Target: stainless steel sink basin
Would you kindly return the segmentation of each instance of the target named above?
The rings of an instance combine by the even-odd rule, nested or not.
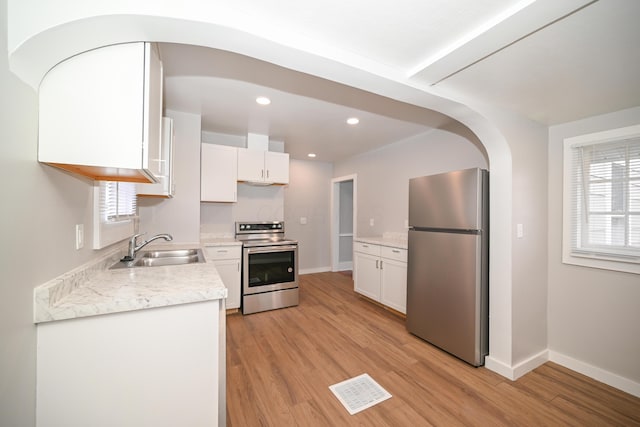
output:
[[[115,269],[141,267],[181,265],[206,262],[201,249],[174,249],[170,250],[153,250],[142,252],[132,261],[121,261],[113,265],[110,269]]]
[[[200,254],[200,249],[177,249],[173,250],[162,250],[146,251],[141,254],[140,258],[149,258],[153,259],[158,258],[177,258],[199,256]]]

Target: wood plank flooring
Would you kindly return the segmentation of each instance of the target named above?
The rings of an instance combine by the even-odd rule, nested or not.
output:
[[[512,382],[484,368],[474,368],[407,333],[402,318],[360,297],[354,292],[351,276],[341,273],[321,273],[300,276],[300,306],[249,315],[234,314],[227,316],[227,425],[231,427],[252,426],[580,426],[640,426],[640,399],[554,364],[547,363],[517,381]],[[394,397],[354,415],[350,415],[329,390],[329,386],[366,372]]]

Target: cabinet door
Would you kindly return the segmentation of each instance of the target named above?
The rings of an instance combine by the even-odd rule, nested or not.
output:
[[[149,168],[148,157],[150,150],[159,150],[161,127],[162,97],[162,64],[150,43],[126,43],[103,47],[76,55],[58,64],[49,71],[42,81],[39,90],[39,131],[38,160],[97,179],[108,180],[112,177],[140,182],[152,182],[148,178],[155,175]]]
[[[381,300],[380,302],[402,313],[406,314],[406,301],[407,279],[407,263],[386,258],[382,258],[380,262],[381,272]]]
[[[230,260],[216,260],[214,263],[223,282],[228,291],[228,295],[226,301],[226,308],[229,309],[239,308],[241,299],[241,276],[240,259]]]
[[[289,184],[289,153],[269,152],[264,152],[265,164],[265,181],[280,184]]]
[[[380,273],[379,266],[380,258],[372,255],[358,252],[354,252],[354,283],[355,291],[376,301],[380,301]]]
[[[150,159],[150,164],[155,164],[154,168],[156,169],[159,182],[154,184],[137,184],[137,195],[141,196],[173,197],[175,188],[173,177],[173,138],[174,134],[173,127],[173,120],[166,117],[163,120],[162,144],[159,157]]]
[[[240,181],[261,182],[265,181],[264,156],[265,151],[257,150],[252,150],[244,148],[237,148],[237,180]]]
[[[163,68],[155,44],[144,43],[144,61],[145,83],[144,87],[143,146],[143,168],[147,168],[155,177],[164,176],[162,162],[152,161],[155,159],[162,159],[163,155],[162,151],[163,147],[162,135],[163,135],[162,105],[163,95]]]
[[[201,144],[201,201],[210,202],[237,202],[237,149],[233,147],[204,143],[206,144]]]

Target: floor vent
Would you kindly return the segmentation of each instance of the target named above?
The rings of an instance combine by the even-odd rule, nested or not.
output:
[[[366,373],[361,375],[339,383],[329,386],[329,388],[343,405],[351,415],[353,415],[363,410],[373,406],[391,397],[393,397]]]

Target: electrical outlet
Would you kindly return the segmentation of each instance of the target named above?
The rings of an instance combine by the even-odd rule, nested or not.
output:
[[[82,249],[84,246],[84,228],[83,224],[76,224],[75,229],[75,244],[76,250]]]

